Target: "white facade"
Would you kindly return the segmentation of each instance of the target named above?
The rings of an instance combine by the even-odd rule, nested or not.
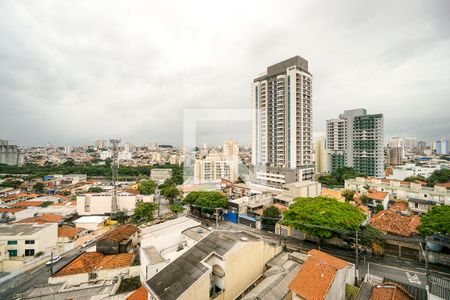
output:
[[[58,224],[54,223],[49,223],[45,224],[22,224],[0,225],[0,243],[5,242],[5,249],[8,254],[8,259],[12,260],[17,259],[22,260],[28,258],[33,258],[35,254],[41,251],[45,253],[49,252],[56,247],[58,234],[57,233]]]
[[[312,76],[308,71],[308,61],[297,56],[268,67],[265,75],[255,79],[252,86],[252,98],[251,105],[254,110],[252,136],[252,165],[268,165],[272,167],[279,167],[289,169],[299,169],[299,177],[306,180],[312,178],[314,171],[312,156]]]
[[[76,227],[83,228],[87,230],[95,231],[105,226],[105,223],[109,218],[105,216],[85,216],[73,221],[76,225]]]
[[[421,165],[416,165],[413,163],[409,163],[404,165],[393,167],[393,174],[388,176],[387,178],[390,179],[404,180],[405,178],[413,176],[422,176],[426,178],[430,176],[434,171],[443,169],[445,168],[450,169],[450,165],[449,163]]]
[[[86,194],[77,195],[77,213],[82,216],[85,215],[103,215],[111,213],[112,205],[113,194],[109,192],[104,193]],[[118,209],[122,211],[133,212],[138,202],[153,202],[153,195],[136,195],[126,192],[118,192],[117,195]]]

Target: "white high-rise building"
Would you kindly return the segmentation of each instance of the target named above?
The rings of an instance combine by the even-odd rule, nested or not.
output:
[[[286,60],[268,67],[265,74],[255,79],[252,86],[252,106],[254,110],[252,134],[252,163],[254,167],[254,178],[263,180],[272,174],[283,175],[290,173],[289,177],[295,181],[308,180],[312,179],[314,172],[314,165],[312,160],[312,76],[308,70],[308,61],[298,56]],[[284,178],[279,180],[280,187],[287,182]]]
[[[357,172],[371,176],[380,177],[384,177],[384,152],[383,148],[384,144],[384,135],[383,114],[367,114],[366,109],[355,109],[353,110],[347,110],[336,119],[327,120],[327,136],[326,145],[327,149],[328,171],[332,171],[345,166],[354,168]]]

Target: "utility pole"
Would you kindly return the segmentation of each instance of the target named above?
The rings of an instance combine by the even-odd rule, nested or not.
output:
[[[215,208],[215,214],[214,212],[216,223],[216,231],[218,228],[218,219],[219,215],[218,210],[220,208]]]
[[[53,251],[51,251],[51,259],[50,263],[51,261],[50,266],[50,271],[52,276],[53,274]]]
[[[111,216],[113,216],[118,210],[117,192],[118,170],[119,163],[118,162],[118,144],[120,143],[120,139],[110,139],[110,142],[112,146],[112,166],[111,164],[112,172],[113,196],[112,199]]]
[[[355,270],[355,285],[359,284],[358,283],[359,277],[359,271],[358,266],[359,258],[358,256],[359,252],[358,235],[358,230],[356,230],[356,234],[355,249],[356,253]]]
[[[160,215],[160,209],[161,205],[160,200],[160,191],[158,187],[156,187],[155,190],[155,198],[157,199],[155,199],[158,204],[158,218],[162,217]]]

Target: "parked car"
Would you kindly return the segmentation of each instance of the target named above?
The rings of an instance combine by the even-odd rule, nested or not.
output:
[[[92,239],[85,241],[82,245],[83,248],[88,246],[94,243],[95,241],[95,239]]]
[[[46,264],[46,265],[50,265],[55,263],[61,260],[62,257],[58,255],[56,256],[54,256],[52,260],[49,260]]]

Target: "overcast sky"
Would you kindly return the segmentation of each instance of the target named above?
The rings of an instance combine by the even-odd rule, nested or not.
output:
[[[450,134],[450,1],[360,1],[110,1],[39,1],[3,0],[0,4],[0,138],[7,138],[20,145],[72,145],[92,143],[96,138],[120,137],[125,141],[140,143],[152,142],[181,144],[183,108],[250,108],[250,85],[253,79],[273,63],[298,55],[308,60],[313,79],[313,116],[315,133],[324,132],[326,119],[338,116],[344,109],[366,107],[369,113],[383,113],[385,117],[385,136],[412,136],[430,141]],[[198,141],[215,144],[226,138],[235,138],[242,144],[250,144],[250,125],[247,121],[233,124],[218,122],[200,128]]]

